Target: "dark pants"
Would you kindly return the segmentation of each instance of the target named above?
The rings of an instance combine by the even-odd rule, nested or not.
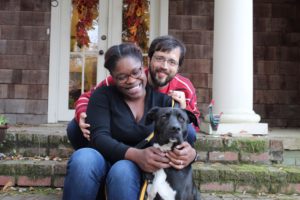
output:
[[[86,147],[89,147],[89,141],[84,137],[80,128],[78,124],[74,118],[73,120],[69,122],[67,129],[67,135],[69,140],[71,144],[75,150]],[[189,124],[188,127],[188,135],[187,140],[193,147],[195,140],[196,142],[196,132],[192,124]]]
[[[75,150],[82,148],[90,146],[89,145],[89,141],[84,137],[82,132],[76,120],[74,118],[73,120],[69,122],[67,129],[67,135],[69,140],[71,144]]]

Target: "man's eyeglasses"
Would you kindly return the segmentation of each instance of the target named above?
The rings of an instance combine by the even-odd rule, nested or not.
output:
[[[173,59],[168,59],[162,56],[153,56],[154,61],[157,62],[164,64],[167,60],[167,64],[172,67],[178,66],[179,63]]]
[[[118,75],[115,77],[116,81],[122,84],[126,82],[127,81],[129,77],[135,78],[135,79],[140,77],[142,73],[143,67],[139,67],[134,69],[133,69],[129,75],[127,74],[122,74]]]

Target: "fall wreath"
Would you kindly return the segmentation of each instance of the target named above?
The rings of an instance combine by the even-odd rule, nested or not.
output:
[[[142,48],[145,53],[148,48],[149,26],[150,23],[149,18],[149,0],[123,0],[123,22],[122,41],[127,42],[134,42],[138,44]],[[97,20],[99,13],[98,9],[99,5],[99,0],[72,0],[73,8],[77,10],[78,14],[78,21],[76,24],[76,39],[78,47],[89,46],[90,41],[88,33],[89,30],[93,29],[93,23]]]
[[[93,25],[94,21],[98,18],[98,12],[99,0],[72,0],[73,8],[77,10],[78,14],[78,21],[76,25],[76,39],[78,47],[87,46],[88,48],[90,41],[88,34],[88,31],[93,29]]]

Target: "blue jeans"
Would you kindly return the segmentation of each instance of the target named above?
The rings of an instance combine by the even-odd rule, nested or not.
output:
[[[89,141],[84,137],[83,136],[82,132],[78,124],[74,118],[73,120],[69,122],[67,129],[67,135],[70,142],[75,150],[85,147],[88,147],[89,145]],[[196,131],[192,125],[190,123],[188,126],[188,135],[187,140],[193,147],[195,140],[196,142]]]
[[[104,158],[99,152],[91,148],[81,148],[73,153],[68,163],[64,185],[63,200],[86,200],[105,199],[103,193],[104,184],[105,185],[107,200],[137,200],[139,196],[142,178],[141,177],[141,172],[138,166],[130,160],[121,160],[111,165]]]

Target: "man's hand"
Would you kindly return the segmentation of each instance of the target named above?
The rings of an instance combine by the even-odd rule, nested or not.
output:
[[[172,151],[169,151],[166,156],[170,159],[171,162],[170,163],[171,166],[177,169],[182,169],[188,165],[193,161],[196,156],[196,150],[187,142],[183,142],[183,143],[175,147],[176,148]]]
[[[85,112],[82,112],[80,115],[79,122],[79,126],[82,132],[84,137],[89,141],[90,141],[90,131],[87,129],[91,126],[89,124],[85,123],[85,120],[87,116]]]
[[[180,104],[180,108],[181,108],[185,109],[186,107],[186,102],[185,93],[181,91],[170,90],[168,94],[170,96],[176,101]]]

